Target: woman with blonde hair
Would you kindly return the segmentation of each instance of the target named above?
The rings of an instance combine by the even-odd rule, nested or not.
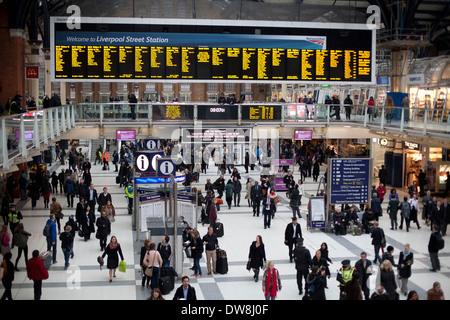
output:
[[[106,214],[107,218],[111,221],[109,222],[114,222],[115,220],[115,208],[112,204],[110,200],[108,200],[106,204],[102,209]]]
[[[262,288],[266,300],[275,300],[278,291],[281,291],[282,287],[280,276],[278,271],[274,266],[274,262],[269,260],[268,265],[263,275]]]
[[[427,292],[427,300],[445,300],[444,294],[441,288],[441,286],[439,282],[434,282],[433,285],[432,289],[429,289]]]
[[[380,269],[377,276],[377,286],[381,285],[382,286],[384,287],[390,298],[390,300],[399,300],[399,297],[397,291],[396,293],[397,285],[392,264],[389,260],[384,260],[380,265]]]

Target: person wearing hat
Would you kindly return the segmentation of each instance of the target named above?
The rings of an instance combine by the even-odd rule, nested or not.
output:
[[[346,285],[353,277],[358,272],[355,268],[351,266],[350,260],[346,259],[341,262],[342,266],[338,272],[337,277],[337,281],[339,282],[340,296],[340,300],[345,300],[345,296],[344,291]]]
[[[310,252],[303,244],[304,240],[303,238],[296,238],[296,246],[293,253],[295,262],[295,266],[297,271],[297,275],[296,275],[299,294],[302,295],[303,293],[303,289],[302,278],[306,279],[305,280],[305,290],[307,291],[308,287],[307,282],[307,277],[309,273],[309,269],[312,265],[312,260]]]
[[[297,221],[297,220],[296,216],[292,217],[292,222],[288,224],[285,230],[285,243],[289,248],[289,257],[291,263],[293,260],[293,247],[296,243],[296,239],[298,238],[302,238],[302,233],[301,228]]]
[[[16,205],[14,203],[10,203],[9,207],[9,211],[8,216],[9,224],[11,232],[13,235],[13,239],[11,247],[12,249],[14,246],[14,236],[15,230],[17,226],[23,218],[23,217],[20,211],[16,209]]]

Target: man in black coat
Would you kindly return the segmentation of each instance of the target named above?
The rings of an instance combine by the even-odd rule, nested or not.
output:
[[[370,232],[372,240],[372,245],[374,245],[374,248],[375,258],[373,262],[376,263],[378,259],[380,264],[382,263],[381,256],[380,258],[379,252],[383,245],[383,241],[385,244],[385,237],[383,229],[379,227],[379,222],[375,221],[373,227]]]
[[[185,275],[182,279],[182,285],[178,288],[177,289],[173,298],[173,300],[181,300],[179,299],[186,300],[197,300],[195,289],[189,285],[189,277]]]
[[[225,180],[223,174],[221,174],[219,178],[215,181],[213,185],[214,187],[218,192],[218,198],[222,198],[225,187]]]
[[[376,221],[378,221],[380,216],[382,216],[382,213],[381,200],[377,195],[376,193],[373,193],[371,203],[371,208],[373,213],[374,213]]]
[[[293,217],[295,217],[298,215],[299,218],[301,218],[301,214],[299,208],[300,200],[300,196],[298,188],[299,188],[298,184],[295,184],[295,185],[291,192],[290,197],[290,203],[289,203],[293,213]]]
[[[261,186],[259,186],[258,181],[255,181],[255,185],[251,187],[250,195],[253,206],[253,216],[255,216],[255,214],[259,217],[260,210],[260,206],[262,199],[263,195]]]
[[[444,207],[442,205],[440,200],[437,200],[436,205],[434,205],[431,211],[430,217],[431,219],[431,224],[432,224],[431,228],[432,230],[433,224],[436,224],[437,225],[439,229],[441,229],[444,219],[444,215],[445,215],[444,211]]]
[[[102,209],[107,203],[109,200],[112,204],[112,198],[110,193],[108,193],[107,187],[104,187],[103,189],[103,193],[101,193],[98,197],[98,206],[99,204],[98,210],[101,214],[102,210]]]
[[[443,239],[440,236],[439,226],[435,224],[432,224],[432,233],[431,233],[428,245],[428,250],[432,267],[432,268],[429,270],[433,272],[440,271],[440,262],[438,254],[439,250],[440,250],[439,245],[439,239]]]
[[[312,265],[312,259],[309,250],[304,247],[303,244],[304,238],[296,238],[296,246],[293,253],[297,272],[296,279],[297,277],[297,284],[300,296],[303,294],[303,289],[302,278],[306,279],[305,280],[305,290],[307,290],[307,285],[306,280],[309,273],[309,269]]]
[[[289,256],[290,262],[292,262],[293,256],[293,246],[295,245],[298,238],[302,238],[302,233],[301,228],[297,221],[297,217],[292,217],[292,222],[288,224],[285,230],[285,243],[289,248]]]

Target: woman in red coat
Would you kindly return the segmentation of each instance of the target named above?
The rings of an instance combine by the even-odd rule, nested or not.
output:
[[[34,282],[34,300],[40,300],[42,292],[42,280],[48,279],[49,275],[47,270],[44,265],[43,260],[39,256],[39,251],[35,249],[32,253],[32,259],[28,260],[27,267],[27,274],[28,278]]]
[[[274,268],[274,262],[269,260],[268,265],[268,266],[263,276],[262,287],[265,297],[266,300],[275,300],[278,291],[280,291],[282,287],[281,282],[281,281],[278,270]]]

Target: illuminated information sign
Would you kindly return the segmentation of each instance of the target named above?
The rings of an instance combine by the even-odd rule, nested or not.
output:
[[[179,26],[171,32],[170,25],[166,23],[162,26],[145,25],[139,22],[139,28],[129,22],[134,19],[124,19],[119,18],[95,23],[84,23],[81,30],[68,30],[66,24],[52,18],[54,33],[52,40],[52,78],[68,81],[90,79],[95,80],[170,80],[179,81],[202,80],[225,80],[255,82],[261,81],[336,82],[361,82],[366,83],[374,81],[373,32],[369,30],[322,29],[318,27],[297,28],[293,31],[274,27],[258,27],[259,32],[230,27],[230,32],[219,33],[217,29],[209,26],[196,25],[195,29],[184,30]],[[350,34],[342,39],[344,31]]]

